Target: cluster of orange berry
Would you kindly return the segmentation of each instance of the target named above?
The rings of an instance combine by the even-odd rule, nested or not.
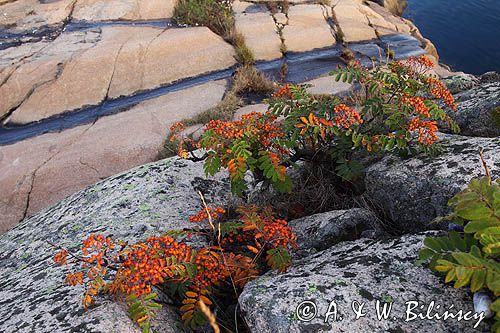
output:
[[[280,138],[284,136],[283,131],[277,126],[272,124],[276,118],[276,117],[268,113],[264,115],[258,112],[252,112],[242,116],[241,120],[227,122],[219,120],[211,120],[207,125],[205,131],[213,130],[215,135],[221,138],[231,140],[241,138],[245,136],[252,137],[256,137],[261,144],[265,146],[271,144],[271,139]]]
[[[273,94],[274,97],[291,97],[292,93],[290,87],[292,87],[288,84],[286,84],[282,86],[279,91]]]
[[[217,253],[210,249],[206,248],[199,251],[198,250],[194,263],[197,269],[197,274],[194,278],[193,283],[196,288],[204,289],[210,286],[217,285],[228,277],[229,273],[225,266],[221,256]]]
[[[410,57],[407,61],[407,63],[411,66],[417,67],[420,66],[424,68],[429,69],[433,67],[435,65],[434,64],[431,59],[424,55],[420,55],[422,56],[414,57]]]
[[[420,143],[427,145],[432,145],[437,141],[437,137],[436,132],[438,131],[437,122],[428,120],[423,120],[419,118],[414,118],[409,122],[408,132],[418,132],[418,139]]]
[[[403,61],[393,61],[389,66],[393,72],[397,72],[401,70],[409,74],[414,76],[418,76],[425,73],[435,65],[426,55],[422,55],[417,57],[411,57]]]
[[[195,215],[190,216],[189,219],[190,222],[203,222],[208,220],[210,214],[211,218],[215,220],[226,213],[226,210],[220,207],[213,208],[209,207],[207,207],[207,208],[200,211]]]
[[[353,124],[362,124],[363,120],[358,112],[355,110],[342,103],[338,105],[334,108],[334,113],[337,115],[333,119],[338,127],[343,127],[348,130]]]
[[[181,131],[185,129],[185,125],[184,124],[180,122],[176,122],[170,127],[170,131],[174,133],[180,132]]]
[[[449,107],[454,111],[458,109],[454,97],[444,84],[440,81],[432,77],[428,77],[426,81],[429,87],[429,92],[434,98],[443,100],[445,104]]]
[[[402,102],[404,105],[413,107],[413,110],[418,114],[426,117],[430,117],[429,108],[424,104],[425,99],[424,98],[420,96],[416,96],[410,97],[405,96],[402,98]]]
[[[263,228],[263,238],[272,245],[273,248],[280,247],[286,248],[291,245],[295,246],[296,241],[297,237],[292,230],[288,225],[287,221],[279,219],[273,219],[266,222]]]
[[[240,220],[243,224],[242,230],[236,234],[229,235],[229,238],[235,238],[240,242],[250,241],[258,247],[262,247],[262,244],[266,244],[271,248],[281,247],[286,248],[295,246],[297,237],[292,231],[285,220],[278,219],[268,210],[261,211],[256,207],[252,205],[239,208]],[[234,242],[234,240],[229,240],[230,244]]]
[[[177,242],[170,236],[165,235],[160,237],[151,236],[142,243],[135,244],[132,249],[126,254],[126,258],[122,265],[120,274],[123,278],[123,283],[128,294],[134,293],[138,296],[145,294],[150,293],[152,286],[163,282],[168,278],[175,278],[179,270],[179,265],[190,261],[192,252],[192,248],[186,244]]]

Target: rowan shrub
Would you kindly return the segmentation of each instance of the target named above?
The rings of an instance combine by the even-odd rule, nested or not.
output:
[[[162,305],[156,301],[157,295],[155,289],[168,293],[176,302],[186,325],[195,328],[205,323],[207,310],[202,308],[221,303],[220,299],[232,299],[237,303],[238,291],[249,281],[257,277],[268,269],[274,269],[284,272],[291,264],[289,250],[296,246],[296,237],[292,232],[286,221],[276,218],[270,209],[261,210],[254,206],[241,207],[232,217],[222,207],[206,207],[189,218],[194,227],[189,230],[174,230],[160,236],[151,236],[144,241],[132,244],[117,240],[109,236],[91,234],[84,241],[80,251],[73,253],[63,248],[54,256],[54,262],[60,265],[69,265],[72,270],[66,277],[65,281],[69,286],[84,285],[83,307],[90,307],[98,293],[121,296],[127,303],[129,316],[146,332],[151,331],[151,318],[155,317],[155,310]],[[194,234],[206,236],[207,245],[200,248],[192,247],[185,242]]]
[[[247,189],[244,177],[246,172],[251,171],[257,180],[265,180],[281,192],[291,191],[292,185],[286,174],[286,168],[301,160],[320,167],[327,166],[336,177],[349,182],[361,177],[363,168],[356,158],[358,152],[398,153],[405,156],[421,152],[432,155],[438,152],[437,135],[439,123],[445,122],[455,131],[459,130],[455,122],[447,115],[444,108],[457,109],[452,95],[440,81],[427,74],[433,63],[425,56],[409,58],[406,62],[394,61],[387,66],[368,70],[358,64],[331,72],[336,80],[356,84],[355,92],[346,98],[331,96],[318,96],[308,93],[306,86],[286,84],[268,100],[268,112],[264,114],[251,113],[236,121],[212,121],[207,124],[203,138],[193,147],[205,149],[205,172],[211,176],[223,168],[229,170],[233,191],[240,195]],[[187,146],[180,142],[179,154],[184,157],[189,155]]]

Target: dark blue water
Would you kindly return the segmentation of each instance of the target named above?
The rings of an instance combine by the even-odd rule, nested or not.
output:
[[[493,70],[500,71],[500,0],[408,0],[408,6],[403,16],[415,23],[425,37],[430,39],[436,45],[441,62],[450,66],[454,69],[469,73],[478,74]]]

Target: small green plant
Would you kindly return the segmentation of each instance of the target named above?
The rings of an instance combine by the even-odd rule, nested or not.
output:
[[[234,29],[233,28],[228,39],[230,43],[235,47],[236,57],[239,63],[245,65],[250,65],[256,62],[255,61],[252,51],[246,46],[244,36],[239,32]]]
[[[217,34],[224,37],[228,37],[234,26],[234,20],[232,16],[230,3],[226,1],[216,0],[179,0],[174,12],[174,18],[178,23],[195,26],[205,26],[207,27]]]
[[[448,235],[439,237],[429,237],[424,240],[424,247],[420,252],[420,261],[429,263],[430,268],[445,275],[445,283],[454,282],[454,288],[469,287],[472,292],[483,290],[488,290],[495,299],[490,307],[491,311],[496,313],[492,331],[496,332],[500,331],[500,273],[500,180],[492,181],[491,177],[488,175],[480,179],[472,179],[467,188],[452,198],[448,203],[454,209],[451,214],[438,220],[448,220],[463,227],[463,232],[452,231]]]

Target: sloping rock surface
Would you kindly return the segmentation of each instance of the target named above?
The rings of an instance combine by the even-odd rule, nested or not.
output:
[[[275,22],[269,11],[264,7],[256,7],[260,10],[248,10],[248,12],[239,12],[238,8],[247,4],[247,6],[243,9],[253,8],[250,3],[245,3],[237,1],[235,7],[235,29],[244,36],[246,45],[252,52],[256,60],[271,60],[282,57],[281,49],[281,40],[279,36]]]
[[[327,20],[330,15],[328,9],[319,5],[309,4],[291,6],[288,11],[288,24],[283,28],[282,33],[284,41],[287,51],[296,52],[301,52],[308,51],[319,48],[323,48],[333,46],[336,42],[332,29]]]
[[[128,319],[124,305],[103,297],[89,311],[84,311],[81,303],[82,289],[64,285],[64,269],[55,266],[51,258],[58,251],[47,243],[50,242],[75,250],[79,248],[83,239],[92,233],[100,233],[131,242],[142,240],[149,235],[160,234],[164,231],[189,227],[188,216],[202,209],[201,201],[197,191],[201,191],[209,204],[223,204],[229,197],[230,190],[224,174],[210,180],[203,178],[202,164],[172,158],[143,166],[105,180],[74,195],[20,224],[0,237],[0,332],[7,332],[137,332],[141,331]],[[156,327],[161,332],[181,332],[182,326],[177,315],[167,307]]]
[[[447,309],[452,303],[456,310],[473,311],[472,296],[463,289],[457,290],[443,283],[442,278],[436,276],[429,270],[415,264],[425,234],[404,236],[400,238],[377,241],[364,239],[351,242],[345,242],[297,262],[284,274],[269,273],[247,284],[238,301],[251,332],[267,333],[312,332],[474,332],[487,331],[483,325],[473,330],[475,321],[462,321],[452,320],[444,321],[415,319],[406,322],[406,302],[415,301],[426,308],[413,311],[424,314],[431,300]],[[393,302],[389,318],[385,320],[377,320],[376,315],[376,301],[385,302]],[[314,302],[317,309],[317,316],[309,321],[300,321],[299,318],[310,318],[304,305],[297,311],[297,307],[304,301]],[[353,302],[364,303],[363,311],[366,315],[356,319],[351,306]],[[338,316],[336,322],[333,315],[325,318],[332,301],[336,303]]]
[[[0,100],[0,117],[10,114],[7,123],[28,123],[66,112],[78,109],[88,105],[96,105],[107,99],[111,99],[158,87],[180,79],[199,75],[204,73],[228,68],[235,64],[233,48],[207,28],[203,27],[176,29],[163,29],[151,27],[117,26],[110,26],[101,28],[63,34],[52,42],[40,42],[42,46],[35,52],[24,52],[23,57],[13,53],[8,49],[0,52],[0,65],[9,64],[1,71],[9,73],[0,86],[0,95],[5,97]]]
[[[55,0],[57,1],[45,0],[41,1],[35,0],[8,0],[4,1],[0,1],[0,27],[12,33],[16,33],[30,31],[35,31],[47,27],[56,27],[61,28],[63,24],[72,19],[77,20],[94,21],[113,20],[150,20],[171,18],[176,4],[178,0]]]
[[[71,17],[76,20],[96,21],[107,20],[149,20],[169,18],[172,17],[177,0],[77,0]]]
[[[451,135],[443,135],[441,143],[445,146],[445,152],[435,157],[415,157],[403,160],[394,156],[387,156],[367,169],[365,180],[367,193],[366,197],[383,210],[394,223],[393,228],[399,232],[418,232],[430,228],[438,227],[430,223],[435,217],[447,215],[451,211],[447,205],[448,200],[466,186],[472,178],[484,176],[484,171],[479,155],[480,148],[484,150],[484,156],[494,178],[500,177],[500,138],[480,138]]]
[[[0,148],[0,230],[1,234],[24,218],[29,217],[40,210],[61,200],[73,193],[106,177],[155,160],[159,154],[168,130],[173,123],[196,115],[214,106],[221,101],[226,90],[226,81],[214,81],[187,89],[160,96],[138,104],[127,111],[101,118],[92,123],[72,128],[59,133],[49,133]]]

